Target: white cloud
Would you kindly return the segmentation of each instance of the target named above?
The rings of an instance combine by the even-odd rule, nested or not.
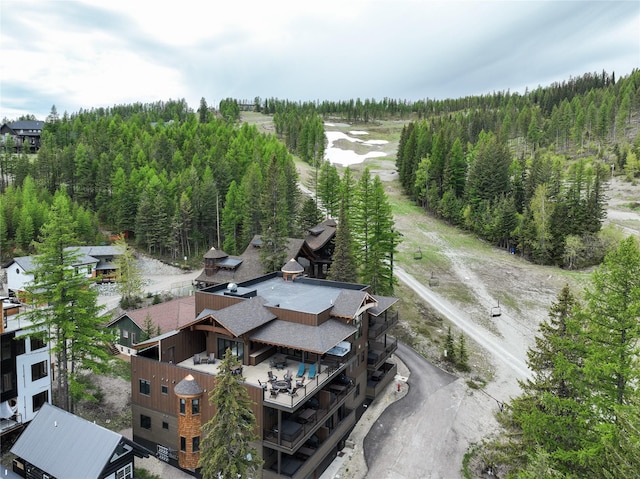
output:
[[[242,0],[223,4],[186,1],[175,3],[135,1],[20,1],[20,9],[0,2],[0,45],[4,65],[0,82],[0,116],[28,113],[45,116],[54,102],[60,111],[124,103],[185,98],[194,109],[203,95],[212,106],[227,97],[246,99],[274,97],[296,100],[335,100],[390,97],[409,100],[466,96],[504,90],[519,91],[603,69],[625,76],[640,65],[640,4],[636,2],[493,1],[449,2],[406,0],[368,0],[305,2],[287,0],[272,2]]]

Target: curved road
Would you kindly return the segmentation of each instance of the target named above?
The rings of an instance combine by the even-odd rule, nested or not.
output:
[[[394,269],[395,276],[418,294],[421,298],[432,306],[436,310],[463,331],[468,336],[484,347],[494,358],[498,362],[503,364],[513,369],[517,376],[521,379],[529,378],[530,372],[523,357],[518,357],[506,348],[500,339],[472,321],[466,314],[462,312],[446,300],[440,297],[401,268],[396,266]],[[525,347],[522,351],[526,351]]]
[[[408,382],[409,390],[405,397],[389,405],[372,427],[364,440],[363,447],[368,469],[367,477],[384,479],[423,478],[445,478],[460,477],[461,459],[466,451],[470,436],[482,436],[483,420],[474,416],[474,411],[462,406],[470,394],[464,380],[447,373],[431,364],[415,351],[402,343],[398,343],[397,355],[411,371]],[[401,268],[396,267],[394,272],[396,276],[436,310],[487,349],[496,361],[512,369],[516,376],[525,379],[530,373],[524,359],[515,355],[505,347],[502,340],[475,323],[464,313],[426,287]]]
[[[364,441],[363,448],[368,467],[367,477],[396,479],[407,478],[451,477],[449,467],[459,470],[460,464],[458,459],[451,461],[447,459],[447,452],[443,450],[446,443],[441,435],[447,434],[455,417],[460,401],[452,400],[452,395],[461,398],[463,385],[453,376],[428,363],[423,357],[402,343],[398,343],[397,354],[412,372],[409,378],[409,391],[403,398],[393,403],[385,410],[372,427]],[[440,473],[433,475],[439,469]]]

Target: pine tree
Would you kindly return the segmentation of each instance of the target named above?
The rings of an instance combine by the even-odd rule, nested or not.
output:
[[[340,210],[335,239],[335,247],[331,266],[326,279],[337,281],[352,283],[357,281],[357,270],[354,256],[352,250],[353,246],[351,238],[351,233],[348,218],[345,211],[345,204],[343,200]]]
[[[252,402],[243,384],[244,377],[231,374],[232,368],[241,364],[237,357],[232,354],[231,350],[227,349],[218,369],[215,387],[210,391],[209,402],[215,407],[215,414],[202,428],[203,438],[199,463],[203,479],[236,478],[244,478],[257,477],[261,467],[262,461],[257,450],[251,443],[259,439],[256,433],[257,423],[252,408]]]
[[[540,335],[535,338],[535,346],[528,350],[528,364],[533,373],[532,378],[520,383],[524,393],[513,401],[511,408],[514,421],[522,430],[521,442],[526,451],[531,451],[535,446],[540,446],[550,455],[559,471],[570,472],[585,471],[584,462],[590,457],[592,442],[597,440],[590,425],[593,419],[588,403],[590,394],[585,381],[584,367],[586,352],[586,338],[584,334],[583,320],[577,301],[566,285],[550,308],[548,320],[540,324]]]
[[[636,239],[631,236],[621,242],[618,247],[607,255],[602,265],[592,276],[592,288],[585,293],[588,304],[586,313],[589,321],[587,333],[590,341],[589,358],[586,368],[589,377],[592,381],[592,393],[595,397],[602,417],[611,421],[615,420],[614,405],[626,405],[638,386],[640,375],[637,360],[640,353],[640,329],[637,325],[640,321],[640,251]]]
[[[289,213],[286,194],[286,178],[277,161],[275,155],[270,162],[261,199],[262,219],[262,236],[263,244],[260,254],[260,259],[265,273],[269,273],[280,269],[285,262],[288,242],[288,229]]]
[[[445,341],[444,357],[446,361],[453,363],[457,362],[456,361],[456,353],[454,337],[451,330],[451,326],[449,326],[447,331],[447,335]]]
[[[108,342],[110,334],[101,326],[106,320],[100,316],[100,308],[97,303],[97,291],[91,287],[84,268],[75,267],[79,258],[78,250],[70,247],[75,244],[74,226],[70,210],[70,201],[64,189],[55,194],[48,221],[42,228],[41,234],[42,240],[36,246],[38,254],[34,259],[33,280],[28,289],[31,303],[38,306],[26,314],[31,321],[30,334],[37,336],[50,343],[52,352],[56,358],[57,398],[55,404],[67,411],[73,412],[74,400],[87,395],[78,380],[78,371],[88,369],[95,372],[103,371],[107,368],[109,355],[104,345]]]
[[[468,371],[469,369],[468,360],[469,358],[465,339],[463,334],[461,333],[458,340],[457,364],[458,368],[464,371]]]
[[[115,245],[118,249],[120,254],[115,260],[115,264],[117,268],[117,274],[116,289],[121,296],[120,306],[125,309],[134,307],[139,303],[143,294],[142,283],[143,285],[142,275],[137,265],[133,250],[127,244],[125,239],[121,234],[116,241]]]

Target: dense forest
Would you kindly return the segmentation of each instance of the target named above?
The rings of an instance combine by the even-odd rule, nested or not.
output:
[[[504,92],[452,100],[352,100],[341,102],[297,102],[256,98],[251,108],[273,117],[276,135],[260,134],[256,127],[240,122],[240,103],[233,99],[222,100],[216,110],[208,107],[204,98],[195,112],[182,100],[91,109],[60,116],[54,105],[45,123],[38,155],[13,154],[9,144],[0,155],[2,202],[0,210],[0,245],[4,257],[31,253],[54,193],[63,186],[74,203],[74,217],[80,226],[79,236],[88,243],[101,239],[94,231],[126,232],[147,252],[173,258],[199,256],[214,244],[231,254],[240,253],[254,235],[269,232],[277,237],[299,236],[319,215],[301,200],[293,154],[312,165],[315,173],[309,187],[317,193],[326,215],[338,217],[340,182],[355,182],[358,178],[341,179],[335,167],[324,160],[325,140],[323,123],[327,118],[358,122],[406,119],[397,154],[399,178],[406,193],[426,210],[503,247],[510,248],[537,262],[577,267],[600,262],[607,248],[600,235],[606,197],[606,181],[613,168],[632,178],[638,175],[640,86],[640,72],[636,71],[624,79],[607,74],[591,74],[522,94]],[[277,211],[288,221],[266,223],[266,187],[277,191]]]

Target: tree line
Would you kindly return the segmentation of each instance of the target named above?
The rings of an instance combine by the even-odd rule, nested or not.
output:
[[[625,171],[632,180],[638,173],[637,157],[640,152],[640,138],[632,127],[639,122],[640,102],[640,71],[618,82],[608,81],[602,89],[591,89],[585,94],[573,94],[571,102],[557,93],[570,91],[558,86],[549,87],[550,93],[540,92],[530,95],[530,101],[520,111],[511,100],[502,108],[466,111],[409,123],[403,128],[397,155],[399,178],[406,193],[431,213],[496,244],[513,250],[538,263],[577,267],[600,263],[609,245],[608,239],[599,234],[605,214],[606,183],[613,170]],[[550,107],[549,101],[560,102]],[[536,104],[545,101],[546,107]]]

